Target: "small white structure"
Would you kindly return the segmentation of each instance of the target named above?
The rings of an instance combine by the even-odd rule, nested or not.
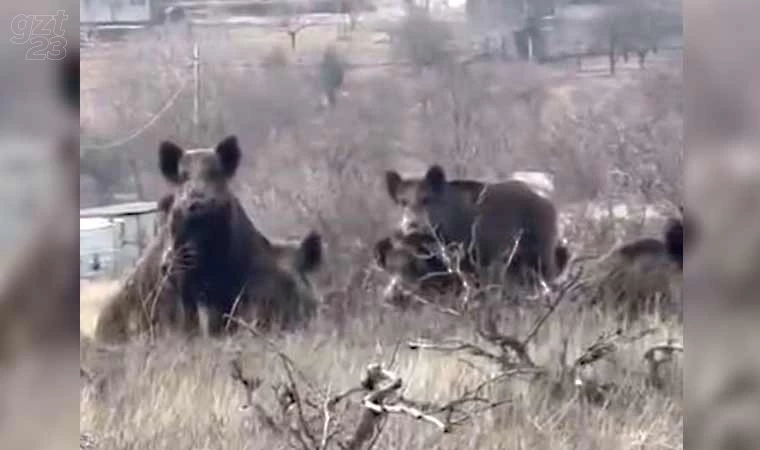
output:
[[[153,0],[80,0],[80,24],[91,24],[144,23],[150,22],[152,18],[152,8]]]
[[[113,277],[118,275],[125,269],[132,266],[141,255],[148,242],[158,233],[156,220],[157,202],[134,202],[80,210],[80,278],[91,278],[105,276]]]
[[[572,229],[579,220],[585,225],[608,222],[616,224],[632,223],[638,223],[648,230],[659,230],[663,226],[668,216],[666,212],[668,209],[666,205],[650,204],[634,204],[622,202],[606,202],[596,201],[570,204],[564,205],[560,208],[559,223],[562,236],[567,234],[566,230]]]
[[[95,278],[113,272],[116,266],[115,255],[118,242],[119,232],[124,226],[123,220],[110,220],[103,218],[80,218],[80,278]]]

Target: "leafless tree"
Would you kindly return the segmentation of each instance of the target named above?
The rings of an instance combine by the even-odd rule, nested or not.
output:
[[[610,75],[615,75],[617,61],[621,56],[627,63],[629,53],[633,52],[637,54],[639,66],[644,67],[646,56],[648,52],[657,53],[661,39],[678,32],[679,12],[669,1],[647,0],[634,0],[625,2],[618,0],[608,0],[604,2],[608,7],[606,11],[594,26],[597,38],[608,53]]]
[[[445,23],[437,21],[430,16],[425,10],[416,7],[411,9],[397,30],[397,37],[394,48],[396,54],[412,63],[417,68],[431,67],[443,64],[450,60],[450,54],[449,45],[452,38],[451,32]]]

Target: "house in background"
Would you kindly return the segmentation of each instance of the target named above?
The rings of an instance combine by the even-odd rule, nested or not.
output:
[[[158,232],[157,213],[157,203],[152,201],[117,204],[80,210],[80,278],[90,279],[95,278],[117,278],[126,270],[132,267]]]
[[[168,0],[80,0],[80,38],[83,46],[88,46],[91,41],[101,36],[107,38],[119,38],[127,33],[166,23],[167,21],[175,22],[184,20],[184,9],[176,7]]]
[[[87,25],[129,24],[134,25],[144,25],[152,22],[155,15],[157,0],[80,0],[80,24]]]
[[[679,47],[683,31],[680,4],[679,0],[663,0],[658,3],[641,3],[627,2],[613,3],[597,0],[574,0],[552,8],[547,2],[545,7],[526,16],[522,26],[514,33],[518,54],[524,59],[542,61],[587,55],[604,55],[610,53],[610,45],[615,46],[615,53],[629,51],[645,50],[650,51],[658,48]]]

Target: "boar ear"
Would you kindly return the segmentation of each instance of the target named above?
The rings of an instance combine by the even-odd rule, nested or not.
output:
[[[161,173],[165,179],[171,183],[175,184],[179,183],[179,163],[185,152],[178,146],[172,142],[168,141],[164,141],[160,143],[159,152],[159,166]]]
[[[668,254],[672,261],[676,262],[679,267],[683,268],[684,242],[684,229],[682,220],[671,218],[666,225],[664,233],[664,238]]]
[[[215,150],[221,164],[222,169],[225,175],[229,178],[234,176],[239,165],[241,153],[236,135],[230,135],[220,142],[217,146]]]
[[[80,55],[78,50],[73,50],[68,52],[60,63],[58,74],[57,86],[60,94],[66,105],[78,111],[80,103]]]
[[[446,177],[443,168],[438,165],[434,165],[430,167],[425,176],[425,183],[430,187],[432,191],[436,193],[440,193],[443,191],[446,181]]]
[[[374,258],[379,267],[386,268],[386,258],[388,253],[392,247],[391,238],[387,237],[375,243],[374,250]]]
[[[571,256],[570,250],[565,243],[559,243],[555,248],[555,262],[558,273],[562,273],[567,266]]]
[[[319,268],[323,261],[323,249],[322,236],[318,233],[312,230],[304,239],[299,246],[296,265],[298,270],[303,273],[309,273]]]
[[[394,203],[398,203],[398,192],[401,185],[403,181],[400,175],[395,171],[386,171],[385,176],[385,182],[387,191],[390,197],[394,202]]]

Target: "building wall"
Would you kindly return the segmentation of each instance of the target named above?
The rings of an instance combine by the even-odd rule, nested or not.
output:
[[[151,4],[152,0],[80,0],[80,23],[108,23],[131,22],[146,22],[151,20]]]
[[[133,267],[151,240],[155,237],[154,233],[156,214],[152,213],[139,216],[139,222],[136,216],[115,219],[107,226],[91,229],[82,227],[80,218],[80,278],[118,278]],[[100,264],[100,269],[95,272],[92,268],[93,257],[97,254]],[[142,249],[137,245],[138,237],[142,237]]]

